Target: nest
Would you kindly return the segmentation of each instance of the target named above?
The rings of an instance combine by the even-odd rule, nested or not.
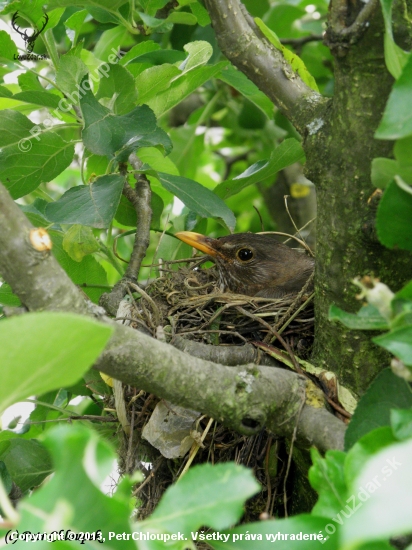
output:
[[[169,264],[164,264],[161,269],[161,276],[150,283],[144,290],[132,284],[132,289],[140,292],[141,298],[134,303],[131,315],[135,322],[135,327],[171,343],[179,336],[201,344],[241,348],[248,343],[264,342],[304,358],[310,351],[312,345],[314,319],[312,302],[304,288],[299,295],[273,299],[246,296],[220,292],[216,268],[201,268],[198,260],[190,259],[187,265],[176,270]],[[283,506],[284,475],[288,458],[282,442],[264,430],[258,435],[247,437],[231,431],[218,422],[208,425],[209,418],[201,418],[197,423],[196,429],[199,434],[206,433],[193,463],[234,461],[252,468],[263,489],[257,496],[248,503],[245,520],[250,521],[257,520],[262,512],[270,514]],[[126,443],[122,471],[130,471],[137,466],[144,471],[147,479],[135,490],[139,501],[138,518],[145,518],[152,512],[165,489],[178,478],[186,463],[188,455],[177,459],[167,459],[141,437],[142,430],[149,420],[159,399],[142,391],[127,387],[125,398],[133,417],[135,443],[133,457],[131,453],[132,445]],[[145,472],[144,463],[151,463],[151,470]]]
[[[253,341],[273,342],[281,334],[289,340],[290,348],[300,355],[309,353],[312,344],[314,320],[312,303],[304,289],[299,295],[272,299],[220,292],[216,268],[183,267],[173,272],[166,264],[162,270],[162,276],[150,283],[146,288],[146,292],[152,300],[142,297],[142,307],[138,308],[136,313],[141,323],[155,336],[159,319],[164,328],[167,341],[171,340],[178,335],[191,340],[213,345],[240,345]]]

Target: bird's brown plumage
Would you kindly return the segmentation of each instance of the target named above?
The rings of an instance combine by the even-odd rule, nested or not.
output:
[[[191,232],[181,232],[176,234],[179,239],[210,255],[217,265],[222,289],[242,294],[272,298],[277,298],[289,294],[295,294],[300,291],[314,270],[314,260],[305,254],[279,243],[275,235],[267,234],[240,233],[215,239]]]

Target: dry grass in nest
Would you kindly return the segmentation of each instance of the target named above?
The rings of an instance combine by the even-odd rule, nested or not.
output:
[[[167,264],[163,268],[161,277],[150,283],[146,289],[147,294],[152,298],[154,304],[143,296],[141,301],[143,306],[138,308],[140,320],[155,337],[156,333],[155,318],[160,318],[168,341],[177,335],[203,343],[215,345],[240,345],[250,341],[259,340],[269,343],[274,341],[279,333],[288,339],[291,349],[296,351],[299,355],[306,354],[312,343],[314,319],[312,302],[305,291],[297,296],[288,296],[274,299],[245,296],[237,294],[223,293],[219,290],[217,272],[215,268],[183,267],[173,272]]]
[[[176,335],[201,343],[217,346],[239,345],[256,340],[269,342],[283,350],[285,343],[289,353],[306,356],[313,339],[313,306],[304,288],[300,295],[274,299],[252,297],[219,292],[216,268],[199,268],[199,260],[190,259],[187,266],[172,271],[171,265],[164,264],[161,269],[162,276],[153,281],[142,291],[140,299],[135,302],[131,316],[135,319],[138,326],[154,336],[172,342]],[[270,514],[283,506],[283,483],[287,460],[287,454],[281,442],[264,430],[257,435],[249,437],[240,435],[215,422],[206,430],[209,418],[202,418],[196,428],[199,433],[207,433],[193,463],[234,461],[252,468],[262,487],[262,492],[248,503],[245,519],[249,521],[258,519],[261,512],[265,511]],[[168,460],[141,438],[141,432],[159,400],[154,396],[130,387],[125,399],[134,418],[134,433],[139,442],[134,448],[134,456],[130,457],[130,444],[128,461],[134,463],[143,461],[152,463],[151,473],[146,472],[146,480],[136,490],[136,495],[140,501],[138,515],[141,519],[147,517],[154,509],[166,488],[177,479],[185,466],[188,456],[178,459]],[[282,342],[275,336],[282,333]],[[139,290],[135,284],[132,290]]]

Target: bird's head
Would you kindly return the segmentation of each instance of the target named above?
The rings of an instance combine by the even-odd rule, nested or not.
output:
[[[271,296],[281,295],[298,290],[301,288],[313,269],[313,261],[309,257],[294,250],[278,242],[274,234],[265,234],[241,233],[215,239],[191,232],[180,232],[175,235],[184,242],[211,256],[218,268],[221,285],[232,292],[250,295]],[[303,275],[303,283],[299,282]]]

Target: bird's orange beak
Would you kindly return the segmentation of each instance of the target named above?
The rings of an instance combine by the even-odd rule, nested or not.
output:
[[[217,252],[213,246],[215,239],[208,237],[202,235],[194,232],[184,231],[175,234],[175,236],[185,243],[190,245],[199,250],[213,257],[217,256]]]

